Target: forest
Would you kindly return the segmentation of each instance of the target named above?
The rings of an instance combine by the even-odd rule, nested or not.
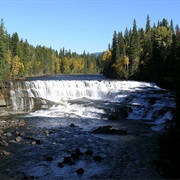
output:
[[[143,81],[148,81],[155,82],[161,86],[161,87],[170,89],[176,91],[176,111],[171,125],[164,135],[161,136],[159,140],[160,147],[159,152],[159,161],[155,163],[157,163],[157,167],[162,171],[165,178],[172,179],[179,179],[180,177],[179,169],[180,165],[180,96],[180,30],[178,24],[174,27],[172,19],[170,23],[165,19],[163,19],[156,24],[151,27],[150,21],[150,17],[148,15],[146,21],[145,29],[141,28],[137,28],[136,20],[133,21],[133,25],[132,29],[126,29],[124,33],[114,31],[112,39],[112,44],[108,46],[108,48],[103,55],[103,73],[106,77],[116,79],[129,79]]]
[[[180,178],[179,170],[180,164],[180,150],[179,146],[180,140],[180,88],[179,86],[180,82],[180,29],[178,25],[174,26],[173,21],[168,22],[165,18],[151,26],[150,17],[147,16],[145,28],[138,28],[135,19],[133,22],[131,29],[126,28],[124,33],[120,32],[114,31],[112,39],[112,43],[108,45],[108,49],[99,55],[86,53],[80,54],[80,55],[75,52],[68,51],[63,48],[58,51],[51,48],[40,45],[35,47],[29,44],[28,41],[20,38],[17,32],[10,35],[5,28],[3,19],[1,20],[0,27],[0,88],[3,88],[7,82],[11,80],[24,78],[27,76],[35,76],[61,74],[72,74],[79,73],[83,74],[90,73],[103,73],[107,78],[118,79],[129,79],[143,81],[149,81],[157,83],[162,87],[171,89],[176,92],[176,110],[170,130],[161,137],[160,138],[160,155],[159,164],[166,178]]]
[[[97,56],[96,54],[90,54],[85,52],[80,55],[75,52],[71,52],[71,50],[66,50],[62,48],[58,51],[51,48],[52,47],[47,47],[40,45],[35,47],[29,44],[27,40],[24,40],[20,38],[17,32],[13,33],[12,36],[9,34],[5,28],[4,21],[5,20],[1,19],[0,30],[0,87],[4,86],[2,85],[10,80],[24,78],[27,76],[35,76],[61,74],[59,73],[68,74],[83,73],[81,74],[92,73],[90,74],[98,73],[102,71],[102,59],[101,55]]]
[[[111,47],[109,44],[108,50],[104,53],[103,58],[103,63],[104,67],[103,74],[109,78],[126,79],[134,79],[146,81],[151,81],[159,83],[167,83],[168,86],[173,86],[173,81],[178,78],[179,73],[180,61],[180,30],[178,25],[174,28],[172,19],[170,23],[165,19],[164,19],[151,27],[149,15],[147,17],[145,29],[141,28],[137,29],[136,20],[133,21],[133,27],[129,31],[126,27],[125,33],[114,31]]]

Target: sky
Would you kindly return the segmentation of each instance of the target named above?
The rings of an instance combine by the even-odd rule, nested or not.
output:
[[[79,54],[86,52],[93,53],[105,51],[108,47],[108,44],[112,42],[113,31],[124,32],[126,27],[129,29],[132,28],[133,21],[135,18],[138,28],[145,28],[147,14],[150,18],[151,26],[164,18],[165,18],[170,22],[171,18],[175,25],[180,25],[180,15],[179,10],[180,4],[180,0],[0,0],[0,19],[3,18],[5,27],[9,34],[18,33],[19,37],[24,40],[27,39],[29,43],[34,46],[40,45],[53,48],[58,51],[64,47],[66,50],[70,50]]]

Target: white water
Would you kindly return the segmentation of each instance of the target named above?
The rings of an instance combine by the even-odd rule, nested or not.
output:
[[[11,83],[11,92],[10,90],[14,111],[24,111],[29,112],[31,116],[63,117],[77,118],[96,118],[101,119],[107,112],[108,107],[111,107],[113,103],[121,103],[128,106],[132,108],[133,111],[129,113],[128,119],[139,119],[150,120],[157,124],[162,124],[167,120],[171,120],[175,106],[174,93],[166,91],[160,88],[154,83],[149,83],[133,81],[124,81],[94,80],[78,80],[80,81],[72,80],[47,80],[49,81],[42,80],[33,81],[17,82]],[[37,111],[37,103],[41,105],[41,109]]]

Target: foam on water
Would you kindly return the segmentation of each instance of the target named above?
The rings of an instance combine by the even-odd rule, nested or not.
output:
[[[168,119],[172,119],[173,111],[175,107],[175,101],[173,92],[167,91],[159,87],[153,83],[149,83],[133,81],[93,80],[38,80],[34,81],[11,82],[11,89],[10,93],[14,110],[30,112],[29,115],[32,116],[59,117],[93,118],[102,119],[102,118],[106,119],[104,115],[106,114],[109,104],[118,103],[131,107],[132,111],[129,112],[128,119],[139,119],[150,120],[157,124],[160,124],[164,122]],[[37,104],[42,107],[40,110],[36,111]]]

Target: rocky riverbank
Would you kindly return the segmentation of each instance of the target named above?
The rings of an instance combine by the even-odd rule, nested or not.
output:
[[[47,126],[46,119],[43,119],[44,123],[43,126],[39,121],[33,120],[11,119],[6,118],[0,121],[3,125],[1,126],[0,151],[0,179],[76,179],[159,179],[163,178],[158,174],[154,163],[158,158],[158,146],[157,141],[159,134],[151,130],[151,126],[140,121],[123,120],[121,121],[102,121],[97,123],[97,121],[88,123],[94,124],[94,126],[88,126],[87,122],[85,128],[79,121],[75,123],[74,120],[67,122],[66,126],[62,126],[61,122],[57,119],[53,119],[53,125],[55,122],[56,126]]]

